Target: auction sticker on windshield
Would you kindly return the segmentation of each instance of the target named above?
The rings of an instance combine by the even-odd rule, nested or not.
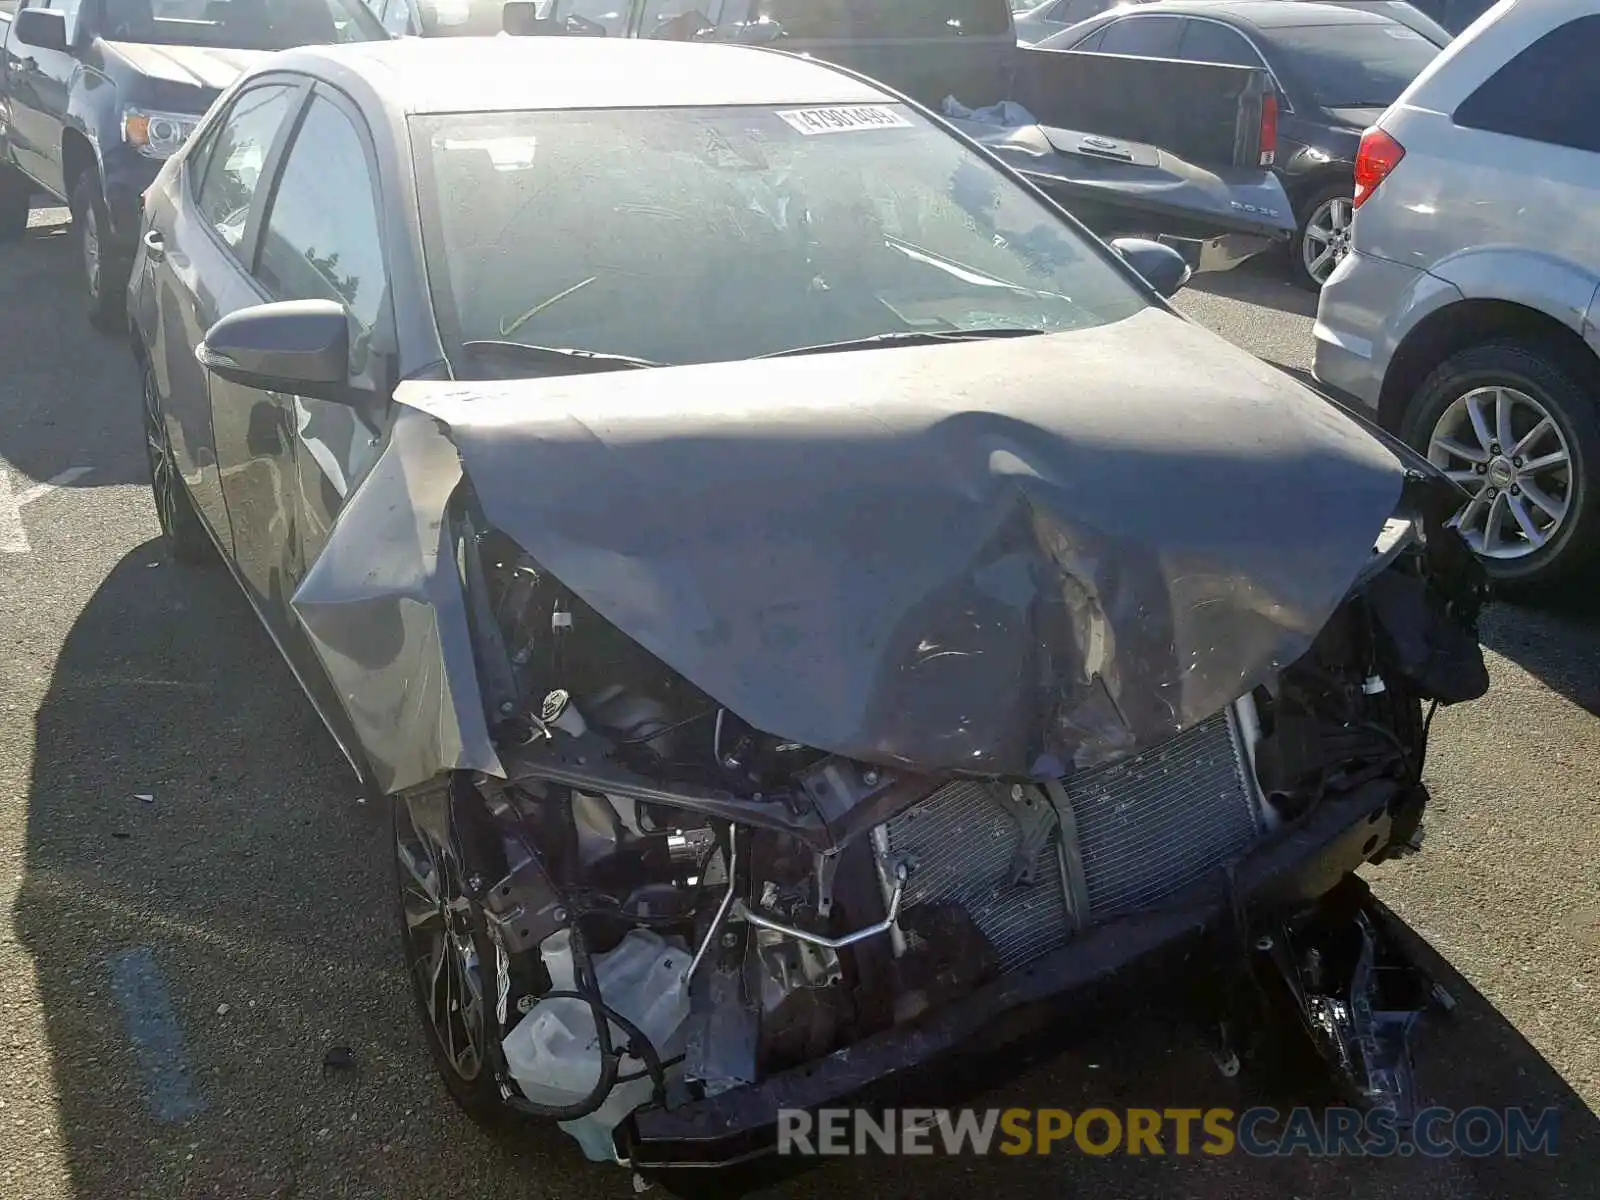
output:
[[[877,128],[912,127],[912,122],[889,106],[852,105],[837,107],[800,109],[778,111],[776,115],[801,134],[808,135],[854,131]]]

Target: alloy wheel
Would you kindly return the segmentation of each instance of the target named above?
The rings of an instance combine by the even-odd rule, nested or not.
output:
[[[444,1060],[461,1081],[477,1080],[484,1067],[485,1005],[479,958],[472,933],[472,906],[466,894],[458,853],[451,844],[447,821],[443,830],[430,821],[419,819],[411,804],[398,799],[396,850],[398,856],[406,958],[429,1026]]]
[[[154,500],[160,525],[164,533],[171,535],[178,526],[178,499],[176,469],[166,432],[158,395],[151,374],[146,370],[142,383],[146,446]]]
[[[1506,386],[1484,386],[1465,393],[1448,406],[1433,429],[1427,449],[1427,458],[1468,491],[1470,498],[1452,519],[1471,548],[1482,557],[1504,561],[1520,559],[1543,549],[1560,530],[1573,495],[1573,462],[1564,432],[1544,406],[1525,391]]]
[[[101,293],[102,276],[101,233],[95,206],[91,202],[77,219],[82,221],[81,243],[88,290],[91,298],[98,298]]]
[[[1324,284],[1338,263],[1350,252],[1353,205],[1351,197],[1335,196],[1326,200],[1315,209],[1307,220],[1301,247],[1302,259],[1307,275],[1319,285]]]

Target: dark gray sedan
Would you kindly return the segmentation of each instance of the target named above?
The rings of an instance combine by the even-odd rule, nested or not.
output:
[[[591,1159],[622,1159],[640,1170],[741,1161],[797,1129],[793,1116],[936,1073],[980,1042],[991,1065],[1017,1069],[1056,1039],[1093,1029],[1064,1011],[1166,962],[1276,974],[1317,1047],[1366,1102],[1408,1110],[1405,1032],[1425,985],[1400,960],[1354,869],[1411,848],[1423,809],[1424,704],[1470,700],[1488,685],[1474,630],[1482,572],[1446,523],[1458,499],[1438,473],[1301,386],[1177,316],[1162,298],[1184,280],[1182,259],[1148,242],[1108,249],[1027,183],[905,99],[851,74],[777,51],[639,40],[410,40],[281,54],[251,71],[223,96],[152,186],[128,300],[155,499],[172,555],[225,560],[367,788],[392,798],[401,941],[427,1040],[450,1092],[475,1117],[557,1120]]]

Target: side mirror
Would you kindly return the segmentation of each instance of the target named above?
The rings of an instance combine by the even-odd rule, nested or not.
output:
[[[1131,267],[1137,272],[1163,297],[1169,298],[1186,285],[1191,276],[1191,268],[1182,254],[1173,248],[1158,242],[1140,238],[1117,238],[1110,243],[1112,249]]]
[[[18,42],[44,50],[68,51],[65,16],[62,12],[28,7],[14,15],[14,36]]]
[[[196,358],[209,373],[247,388],[280,392],[351,405],[359,403],[358,393],[349,385],[349,321],[343,305],[327,300],[300,300],[262,304],[236,311],[215,322],[195,351]]]

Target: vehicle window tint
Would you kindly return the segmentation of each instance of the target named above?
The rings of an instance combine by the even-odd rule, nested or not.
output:
[[[1439,53],[1439,48],[1414,31],[1399,24],[1387,21],[1375,24],[1279,27],[1271,30],[1269,48],[1276,64],[1288,74],[1290,90],[1324,108],[1387,108]]]
[[[346,305],[357,324],[369,332],[376,326],[386,288],[377,203],[364,146],[349,118],[332,103],[317,96],[288,149],[265,220],[255,275],[276,299],[329,299]]]
[[[1094,52],[1099,50],[1109,26],[1102,26],[1087,37],[1071,45],[1054,45],[1055,39],[1050,39],[1049,49],[1069,49],[1082,52]],[[1070,33],[1066,33],[1065,37],[1070,39]]]
[[[898,105],[859,109],[871,123],[820,136],[807,117],[831,128],[849,108],[783,111],[742,107],[447,115],[414,119],[420,173],[437,202],[426,206],[424,238],[440,319],[451,341],[504,340],[632,355],[673,363],[720,361],[888,332],[992,328],[1069,329],[1112,323],[1143,309],[1146,303],[1092,242],[979,155]]]
[[[216,132],[214,146],[195,200],[200,212],[229,247],[237,250],[243,239],[248,214],[268,152],[283,121],[290,112],[298,89],[294,84],[267,84],[241,93]]]
[[[274,51],[305,45],[386,40],[389,35],[364,0],[100,0],[101,28],[113,40],[145,44]]]
[[[1600,15],[1582,16],[1546,34],[1504,65],[1458,107],[1453,117],[1456,125],[1600,153],[1600,54]]]
[[[1046,19],[1052,22],[1070,25],[1097,15],[1109,6],[1108,0],[1060,0],[1048,13]]]
[[[221,123],[213,125],[202,134],[197,135],[185,152],[184,172],[186,177],[185,181],[192,199],[199,201],[201,185],[204,178],[211,151],[217,139]]]
[[[1146,17],[1127,18],[1113,23],[1096,49],[1101,53],[1148,57],[1176,57],[1185,21],[1178,17],[1153,15]]]
[[[1240,33],[1217,22],[1191,19],[1187,23],[1180,46],[1180,55],[1184,60],[1255,67],[1263,65],[1260,57]]]

